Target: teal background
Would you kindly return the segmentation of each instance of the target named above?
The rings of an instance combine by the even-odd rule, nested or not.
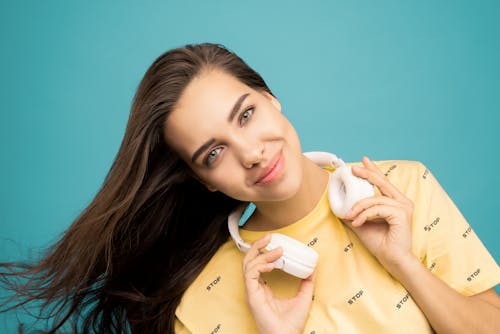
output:
[[[222,43],[237,53],[263,76],[281,102],[285,113],[296,127],[305,150],[325,150],[334,152],[348,161],[358,160],[365,154],[375,160],[402,159],[422,161],[436,176],[498,262],[500,254],[498,217],[500,179],[498,175],[500,134],[500,3],[495,1],[125,1],[1,1],[0,8],[0,154],[0,261],[36,255],[39,249],[55,242],[97,192],[114,158],[122,138],[135,89],[149,64],[165,50],[185,44],[208,41]],[[0,316],[0,332],[4,327],[13,330],[13,313]]]

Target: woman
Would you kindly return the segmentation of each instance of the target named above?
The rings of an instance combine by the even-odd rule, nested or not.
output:
[[[53,307],[51,315],[56,316],[51,333],[73,320],[75,332],[133,333],[266,333],[401,332],[430,332],[430,325],[438,332],[492,332],[499,327],[500,299],[492,288],[500,281],[499,268],[424,166],[410,162],[387,162],[376,165],[366,158],[353,172],[376,186],[380,191],[379,195],[357,202],[343,223],[329,211],[324,193],[331,173],[302,156],[297,134],[281,112],[281,106],[261,77],[234,54],[219,45],[199,44],[172,50],[159,57],[147,71],[137,91],[122,145],[99,193],[58,242],[37,265],[4,264],[3,282],[10,285],[26,301],[40,300]],[[302,280],[273,269],[283,250],[262,251],[270,240],[266,231],[283,231],[316,249],[320,256],[314,275]],[[253,246],[243,255],[228,237],[227,216],[242,202],[253,202],[257,208],[240,232]],[[467,245],[458,244],[447,236],[449,229],[462,232],[467,233]],[[430,222],[435,207],[444,210]],[[14,277],[31,279],[17,286]]]

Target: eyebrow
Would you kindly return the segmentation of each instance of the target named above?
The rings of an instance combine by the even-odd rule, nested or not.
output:
[[[243,102],[250,93],[246,93],[242,95],[241,95],[235,103],[230,112],[228,118],[228,122],[231,123],[236,115],[240,109]],[[203,152],[209,148],[215,141],[215,139],[211,138],[213,139],[210,139],[197,149],[192,156],[192,163],[194,163]]]
[[[245,99],[250,93],[247,93],[240,96],[234,105],[228,118],[228,122],[232,122],[235,116],[241,107],[242,104]]]

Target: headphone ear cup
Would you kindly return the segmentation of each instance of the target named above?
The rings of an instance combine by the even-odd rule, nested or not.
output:
[[[298,262],[292,261],[294,260],[290,261],[289,262],[287,258],[283,259],[283,266],[282,270],[287,273],[302,279],[304,279],[310,276],[314,270],[314,267],[311,267]]]
[[[351,166],[341,166],[332,173],[329,183],[328,190],[328,195],[330,206],[334,214],[340,218],[345,218],[346,213],[350,210],[355,203],[361,199],[374,196],[374,187],[366,180],[353,175]]]
[[[266,247],[267,250],[271,250],[279,247],[283,247],[283,254],[279,259],[275,261],[275,268],[281,269],[290,274],[300,278],[307,278],[314,270],[316,266],[318,258],[318,253],[310,247],[292,238],[282,234],[272,233],[271,236],[271,240]]]

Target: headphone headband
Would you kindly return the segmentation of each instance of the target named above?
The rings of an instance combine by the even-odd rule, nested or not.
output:
[[[334,167],[335,169],[330,178],[328,186],[328,198],[331,209],[338,217],[343,217],[346,211],[358,200],[369,196],[373,196],[373,187],[368,181],[354,176],[351,171],[351,168],[335,155],[327,152],[308,152],[303,154],[318,165]],[[288,273],[300,278],[306,278],[313,272],[317,262],[318,256],[317,252],[312,248],[299,241],[285,235],[276,233],[272,233],[270,242],[266,247],[267,251],[273,249],[279,246],[283,247],[283,254],[275,263],[275,268],[279,268]],[[228,228],[231,236],[239,250],[246,253],[252,247],[242,239],[238,231],[239,223],[247,204],[240,206],[228,216]]]
[[[241,205],[229,215],[228,220],[228,226],[230,234],[235,243],[239,250],[245,253],[250,249],[250,245],[243,240],[239,234],[238,230],[239,226],[239,221],[246,207],[246,203],[245,205]]]
[[[236,244],[239,250],[246,253],[250,248],[251,246],[243,240],[239,234],[238,230],[239,226],[239,222],[245,210],[247,205],[245,204],[240,206],[229,215],[228,220],[228,227],[230,234],[232,238]],[[334,154],[326,152],[314,151],[312,152],[306,152],[302,154],[317,164],[321,166],[330,166],[336,168],[342,167],[346,165],[343,160],[339,158]]]

